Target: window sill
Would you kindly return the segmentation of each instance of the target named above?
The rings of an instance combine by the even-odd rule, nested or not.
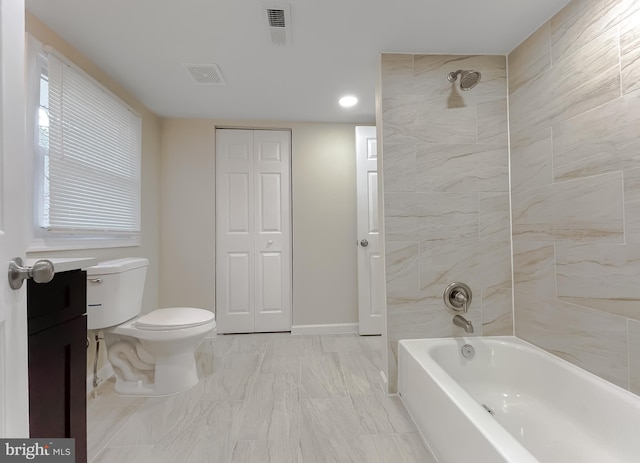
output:
[[[124,238],[106,238],[102,237],[98,238],[94,237],[88,238],[75,237],[69,238],[46,239],[34,238],[27,249],[27,253],[68,250],[84,250],[95,249],[114,248],[137,247],[141,245],[141,241],[140,237]]]

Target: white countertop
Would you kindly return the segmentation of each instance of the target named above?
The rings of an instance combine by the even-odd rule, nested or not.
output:
[[[99,264],[97,258],[48,258],[53,264],[55,273],[83,269]],[[41,258],[28,258],[25,265],[31,267]]]

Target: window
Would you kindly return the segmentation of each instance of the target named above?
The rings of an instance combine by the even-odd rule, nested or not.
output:
[[[38,88],[39,98],[33,119],[38,128],[34,132],[35,155],[34,160],[35,183],[34,194],[34,242],[31,248],[84,248],[139,244],[140,228],[141,166],[141,118],[113,94],[52,49],[44,48],[37,57]]]

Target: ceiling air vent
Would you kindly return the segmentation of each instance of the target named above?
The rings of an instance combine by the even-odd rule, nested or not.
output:
[[[217,64],[185,64],[185,66],[196,83],[200,84],[219,85],[225,85],[226,83],[219,67]]]
[[[269,37],[272,45],[277,46],[290,46],[292,41],[291,34],[291,24],[290,5],[286,4],[263,4]]]

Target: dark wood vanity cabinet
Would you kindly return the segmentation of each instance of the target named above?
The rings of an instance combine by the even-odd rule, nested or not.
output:
[[[53,280],[46,284],[36,284],[32,280],[28,281],[27,293],[29,360],[29,406],[30,436],[48,438],[75,438],[76,463],[87,463],[86,430],[86,350],[87,334],[86,311],[86,271],[76,270],[56,274]]]

